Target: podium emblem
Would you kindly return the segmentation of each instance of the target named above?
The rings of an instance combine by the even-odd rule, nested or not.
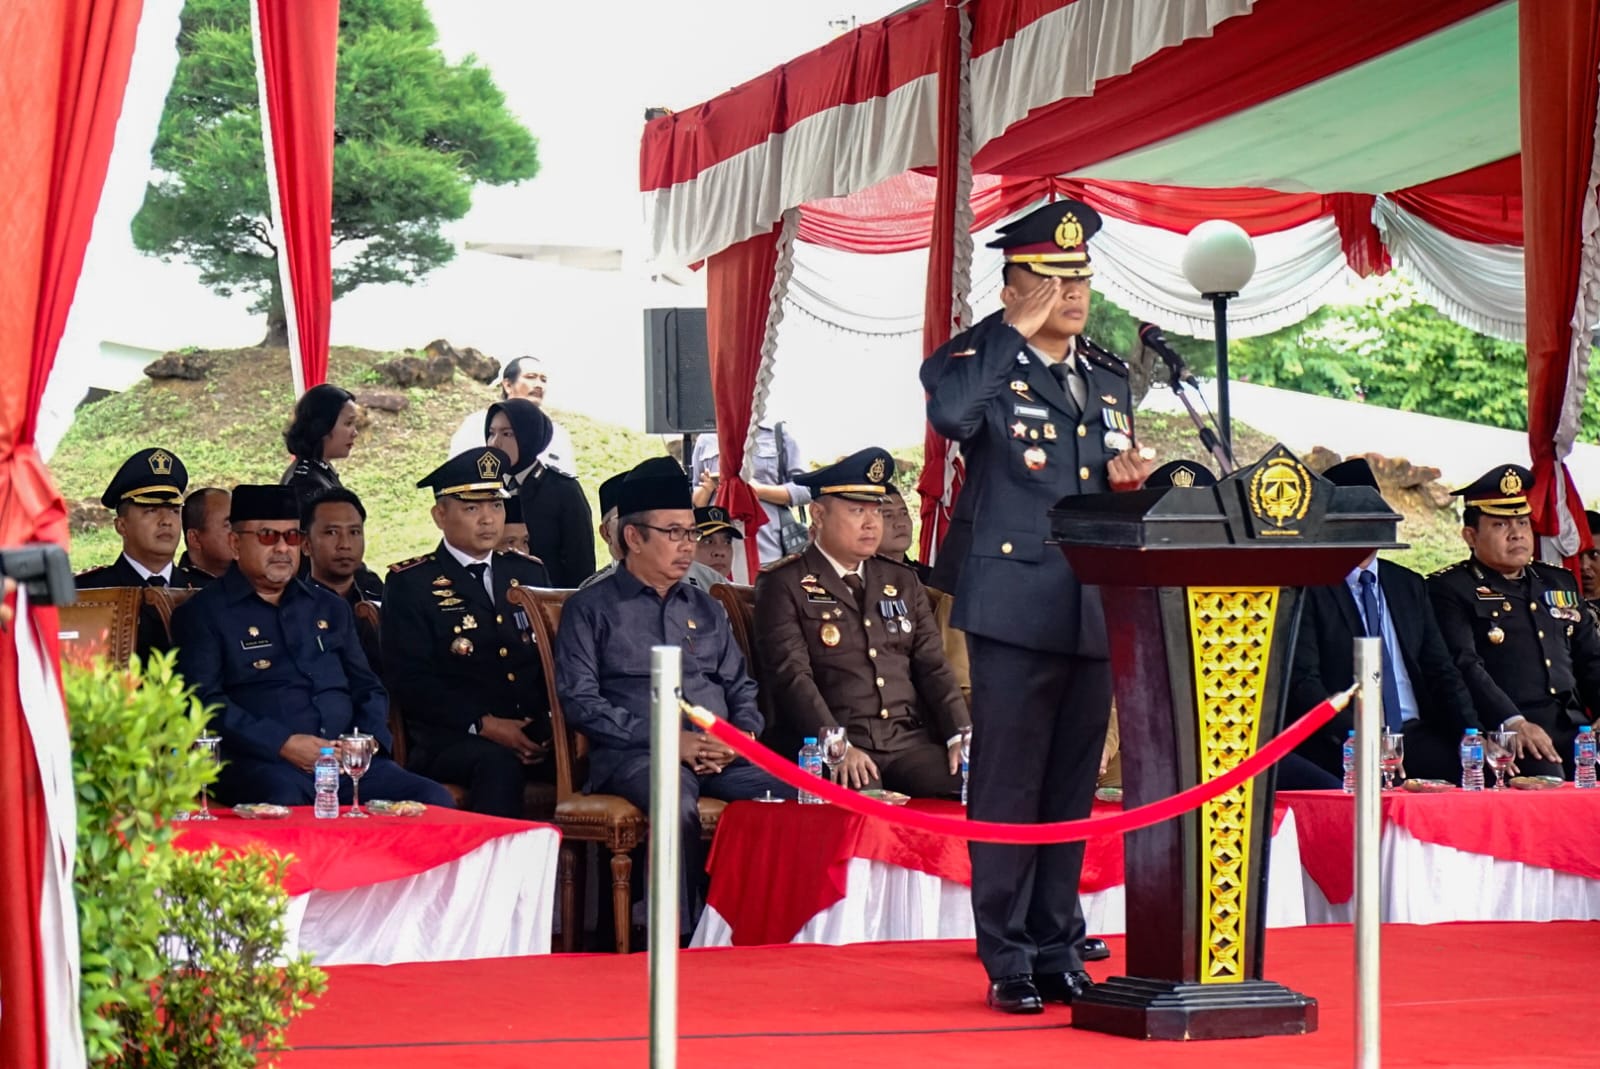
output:
[[[1251,512],[1271,527],[1262,533],[1298,535],[1300,531],[1291,529],[1289,525],[1304,519],[1311,504],[1312,486],[1310,472],[1296,459],[1285,451],[1269,458],[1250,476],[1248,498]]]

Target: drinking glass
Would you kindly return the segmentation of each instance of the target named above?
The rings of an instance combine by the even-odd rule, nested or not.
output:
[[[343,816],[354,818],[365,818],[370,815],[361,808],[359,801],[359,781],[370,765],[375,741],[373,737],[357,732],[340,736],[338,750],[341,764],[346,774],[352,779],[353,805]]]
[[[214,766],[217,761],[221,738],[215,735],[205,734],[196,738],[194,748],[204,753]],[[187,819],[198,821],[210,821],[218,819],[209,811],[209,784],[202,784],[200,811],[189,815]]]
[[[1504,789],[1506,771],[1515,760],[1515,737],[1517,733],[1513,731],[1491,731],[1487,736],[1488,744],[1485,749],[1485,759],[1495,773],[1496,780],[1493,789],[1498,790]]]
[[[1382,778],[1382,790],[1392,790],[1397,776],[1403,776],[1404,736],[1397,732],[1384,732],[1382,736],[1380,763]]]
[[[962,805],[966,806],[968,798],[968,784],[972,729],[970,725],[959,729],[959,747],[962,779],[961,798]]]
[[[824,728],[821,742],[822,758],[829,771],[829,778],[836,783],[840,782],[839,771],[847,756],[849,745],[845,728],[841,726]]]

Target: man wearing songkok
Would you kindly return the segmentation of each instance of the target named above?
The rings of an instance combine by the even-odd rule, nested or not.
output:
[[[188,476],[183,462],[172,452],[159,448],[146,448],[125,460],[101,496],[101,504],[115,512],[114,528],[122,539],[122,550],[115,562],[78,573],[75,578],[75,588],[140,587],[187,589],[208,585],[213,577],[173,562],[181,531],[181,509]],[[168,646],[166,626],[155,605],[140,606],[136,653],[141,659]]]
[[[1444,640],[1461,672],[1484,730],[1516,731],[1519,771],[1528,775],[1573,773],[1573,743],[1579,724],[1589,721],[1584,708],[1600,709],[1600,633],[1583,606],[1577,582],[1568,570],[1535,561],[1528,495],[1535,483],[1531,471],[1517,464],[1500,465],[1454,493],[1464,504],[1462,537],[1472,551],[1469,557],[1428,577],[1428,589]]]
[[[756,581],[754,618],[763,686],[788,737],[821,737],[828,728],[844,726],[851,747],[838,773],[843,783],[857,789],[884,787],[918,797],[960,796],[960,731],[970,725],[966,704],[944,657],[940,632],[921,582],[908,565],[876,554],[883,528],[880,513],[893,472],[893,459],[882,449],[870,448],[797,478],[810,492],[815,539],[804,551],[767,567]]]
[[[335,594],[298,578],[302,538],[298,498],[291,487],[243,485],[234,488],[229,519],[235,562],[221,579],[200,591],[174,612],[173,627],[178,649],[178,668],[203,704],[219,706],[212,725],[222,739],[223,766],[217,786],[217,797],[226,803],[257,802],[307,806],[314,800],[313,767],[322,747],[335,746],[340,735],[357,730],[374,738],[380,748],[362,782],[368,796],[452,806],[451,795],[440,785],[401,769],[388,755],[392,742],[387,723],[388,697],[361,650],[349,605]],[[349,802],[350,783],[341,781],[341,800]]]
[[[648,810],[650,781],[651,647],[670,644],[681,648],[683,698],[722,717],[753,738],[763,727],[752,682],[722,607],[706,592],[684,581],[697,539],[689,486],[675,460],[671,471],[651,460],[637,467],[619,487],[617,503],[623,559],[612,575],[573,594],[565,604],[556,640],[557,689],[568,723],[590,740],[590,790],[619,795]],[[684,856],[680,886],[680,908],[684,932],[692,931],[703,868],[697,804],[700,795],[732,801],[764,796],[794,798],[793,790],[758,769],[686,721],[679,733],[681,832]]]
[[[1004,251],[1002,309],[941,347],[920,366],[930,425],[962,446],[967,476],[932,575],[932,585],[955,595],[951,623],[966,633],[970,655],[973,742],[968,810],[973,819],[1028,823],[1085,818],[1091,807],[1111,702],[1109,647],[1099,590],[1081,583],[1057,547],[1048,543],[1050,508],[1064,496],[1137,489],[1148,473],[1149,462],[1134,448],[1131,393],[1126,365],[1082,336],[1091,298],[1088,241],[1101,225],[1097,212],[1079,201],[1067,199],[1045,205],[1003,228],[993,246]],[[1004,1013],[1040,1013],[1043,1000],[1070,1002],[1093,984],[1081,964],[1085,924],[1077,894],[1083,843],[1031,847],[972,843],[972,896],[978,952],[991,981],[986,1002]]]
[[[619,527],[617,510],[618,498],[623,482],[632,475],[688,479],[678,461],[668,455],[647,460],[629,471],[616,474],[601,484],[598,493],[602,518],[598,528],[611,553],[612,561],[579,584],[579,589],[584,589],[613,574],[620,566],[624,549]],[[716,584],[729,582],[728,576],[697,560],[692,560],[683,581],[708,592]]]
[[[731,572],[734,539],[743,541],[743,535],[731,521],[726,510],[719,506],[713,505],[695,509],[695,522],[701,536],[696,552],[696,562],[710,569],[725,580]]]
[[[443,538],[432,552],[392,565],[386,585],[382,635],[386,678],[406,724],[409,767],[432,778],[467,788],[466,807],[477,812],[516,818],[523,816],[524,787],[530,775],[549,777],[554,763],[546,761],[551,731],[547,690],[530,620],[508,600],[511,589],[549,586],[544,566],[533,558],[495,551],[503,532],[507,454],[496,448],[476,447],[453,458],[418,481],[417,487],[431,490],[434,500],[431,515]]]
[[[1481,727],[1472,700],[1436,620],[1423,576],[1388,560],[1378,560],[1375,550],[1338,585],[1306,589],[1289,682],[1288,713],[1292,718],[1314,707],[1330,694],[1346,689],[1354,680],[1353,639],[1379,636],[1382,646],[1384,730],[1404,734],[1404,768],[1410,777],[1458,781],[1460,773],[1459,742],[1466,727]],[[1343,745],[1354,724],[1353,705],[1303,742],[1295,751],[1322,772],[1322,782],[1309,782],[1294,767],[1280,768],[1280,789],[1336,788],[1343,779]],[[1368,487],[1377,495],[1379,486],[1367,460],[1358,456],[1328,469],[1322,476],[1341,487]],[[1374,509],[1382,504],[1381,497],[1374,496]]]

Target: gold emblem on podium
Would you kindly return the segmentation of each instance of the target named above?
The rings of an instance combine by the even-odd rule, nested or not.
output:
[[[1268,458],[1250,477],[1248,491],[1250,508],[1255,517],[1266,525],[1260,533],[1274,535],[1298,535],[1299,531],[1291,526],[1305,517],[1311,504],[1312,486],[1310,473],[1298,460],[1285,452]]]

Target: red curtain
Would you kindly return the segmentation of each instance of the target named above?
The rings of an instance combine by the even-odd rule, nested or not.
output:
[[[759,554],[753,533],[767,518],[749,486],[740,477],[752,415],[754,391],[768,320],[782,223],[767,234],[758,235],[712,255],[707,262],[707,341],[718,436],[720,481],[716,501],[735,519],[743,521],[746,536],[743,542],[752,583],[760,567]]]
[[[339,25],[339,0],[255,0],[259,69],[264,104],[263,129],[273,201],[283,245],[278,251],[292,350],[299,363],[299,391],[326,381],[332,296],[331,265],[335,81]]]
[[[1600,66],[1600,6],[1592,0],[1541,0],[1520,7],[1521,102],[1530,449],[1536,483],[1532,502],[1535,531],[1550,536],[1558,530],[1557,504],[1563,497],[1585,547],[1592,544],[1582,517],[1583,505],[1564,464],[1557,464],[1555,441],[1568,382],[1574,312],[1582,264],[1582,217],[1594,160],[1598,70]]]
[[[0,246],[0,356],[6,386],[0,390],[0,547],[35,541],[67,542],[66,509],[33,445],[37,411],[72,302],[107,168],[132,56],[142,0],[7,0],[0,12],[0,138],[8,147],[0,157]],[[61,993],[46,991],[42,967],[45,955],[74,954],[77,949],[43,945],[40,918],[45,852],[52,842],[42,799],[41,763],[70,766],[68,754],[36,752],[21,706],[18,648],[10,634],[0,644],[0,874],[0,998],[0,1065],[17,1068],[44,1065],[52,1042],[48,1021],[77,1015],[76,991],[68,993],[70,1005],[60,1006]],[[55,610],[34,609],[31,622],[49,652],[55,652]]]

